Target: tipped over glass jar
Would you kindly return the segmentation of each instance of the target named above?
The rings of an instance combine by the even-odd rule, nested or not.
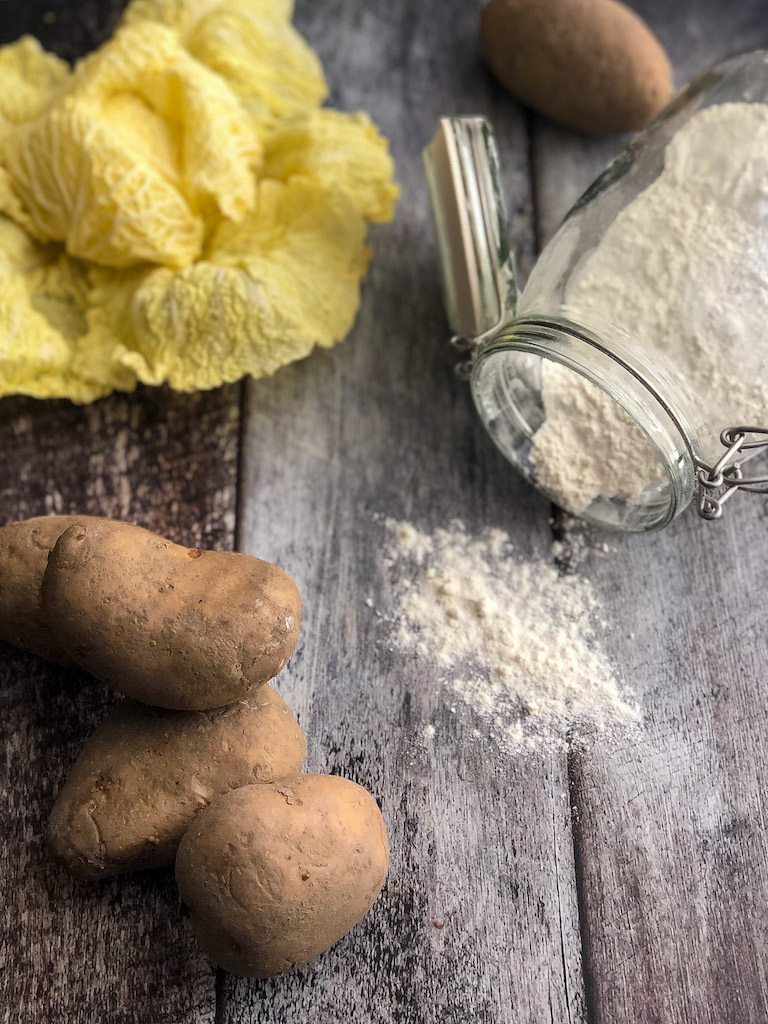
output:
[[[750,460],[768,448],[768,52],[759,51],[727,59],[693,81],[589,188],[541,254],[522,293],[518,293],[491,127],[481,118],[445,118],[424,156],[439,239],[446,311],[478,411],[497,447],[531,482],[567,511],[604,527],[639,532],[663,528],[695,498],[698,511],[707,520],[721,517],[724,502],[739,489],[768,493],[768,476],[750,468]]]

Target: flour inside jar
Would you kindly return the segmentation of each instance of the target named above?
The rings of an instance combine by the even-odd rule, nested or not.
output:
[[[729,425],[764,422],[768,413],[768,348],[763,339],[768,316],[768,105],[761,103],[727,103],[699,110],[675,135],[666,148],[663,173],[616,217],[598,244],[576,267],[563,295],[569,316],[583,324],[613,322],[643,351],[666,368],[687,388],[711,436],[701,439],[714,449],[720,431]],[[532,437],[531,459],[541,486],[561,505],[577,515],[598,497],[636,499],[644,487],[657,481],[663,471],[649,441],[618,404],[581,376],[545,359],[542,363],[541,393],[546,419]]]

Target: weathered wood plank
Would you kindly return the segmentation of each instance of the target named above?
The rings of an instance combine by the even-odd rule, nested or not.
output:
[[[87,0],[79,4],[71,0],[28,0],[24,3],[18,3],[13,0],[1,0],[0,5],[0,40],[6,43],[27,32],[37,37],[45,47],[68,61],[73,62],[103,42],[113,31],[128,0]]]
[[[346,774],[380,797],[392,843],[392,870],[382,899],[358,929],[306,969],[268,984],[226,980],[226,1024],[285,1022],[502,1022],[583,1021],[584,1013],[566,767],[562,755],[510,759],[472,731],[480,725],[441,693],[436,673],[389,649],[386,615],[393,602],[383,561],[384,529],[377,516],[390,516],[430,528],[460,517],[473,530],[489,523],[511,530],[520,549],[548,550],[548,506],[513,475],[479,428],[466,388],[455,379],[438,290],[435,244],[419,153],[445,113],[486,113],[507,126],[500,136],[517,244],[526,263],[533,245],[525,120],[513,103],[492,89],[476,52],[476,12],[456,0],[395,5],[382,3],[299,4],[298,23],[326,61],[336,106],[368,109],[391,139],[404,195],[394,224],[375,232],[373,262],[357,327],[345,344],[249,387],[239,525],[240,546],[284,565],[296,576],[305,598],[304,628],[299,651],[277,683],[309,734],[309,768]],[[422,733],[428,723],[437,731],[431,742]]]
[[[588,974],[596,1021],[677,1022],[757,1024],[768,1016],[765,950],[768,939],[768,848],[766,843],[764,783],[768,745],[768,720],[763,693],[768,654],[761,613],[766,559],[765,509],[745,501],[731,506],[726,524],[703,524],[689,516],[653,538],[616,540],[613,557],[584,567],[601,593],[615,625],[611,651],[644,707],[644,721],[634,742],[596,745],[586,755],[574,754],[572,766]]]
[[[571,773],[588,1000],[594,1024],[631,1021],[635,1024],[756,1024],[768,1018],[768,983],[764,953],[768,940],[768,855],[763,794],[768,744],[768,718],[763,694],[768,652],[761,618],[767,551],[764,499],[746,497],[732,503],[722,524],[703,524],[690,512],[658,536],[610,539],[611,557],[591,558],[581,569],[601,592],[612,622],[611,652],[644,707],[644,721],[633,741],[604,742],[571,756]],[[727,5],[716,0],[688,0],[671,6],[661,0],[640,0],[634,5],[655,28],[672,55],[679,84],[728,52],[768,43],[764,3]],[[619,140],[589,142],[541,123],[535,134],[539,221],[546,239]]]

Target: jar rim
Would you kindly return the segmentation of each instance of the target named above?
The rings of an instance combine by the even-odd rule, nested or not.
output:
[[[487,430],[506,458],[542,489],[534,473],[524,467],[515,452],[507,448],[487,406],[482,381],[489,360],[503,353],[528,354],[557,363],[578,374],[615,401],[648,440],[668,481],[666,506],[650,522],[621,528],[641,532],[663,528],[690,503],[695,491],[697,463],[701,456],[699,439],[701,427],[698,416],[670,373],[657,363],[652,363],[643,352],[612,336],[610,344],[592,329],[565,317],[528,315],[507,322],[477,350],[470,378],[473,400]],[[515,407],[514,395],[505,394],[511,404],[509,413],[530,442],[535,432],[520,409]],[[578,513],[580,517],[604,527],[611,524],[587,510]]]

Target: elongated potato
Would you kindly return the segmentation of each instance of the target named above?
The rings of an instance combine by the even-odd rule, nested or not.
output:
[[[374,798],[359,785],[337,776],[303,775],[267,785],[249,785],[217,799],[195,819],[181,841],[176,862],[176,877],[182,899],[187,905],[198,942],[214,962],[235,974],[261,978],[275,976],[304,963],[332,945],[356,924],[376,901],[388,871],[388,845],[383,819]]]
[[[79,520],[62,534],[50,555],[42,586],[44,615],[74,662],[131,698],[169,709],[198,710],[231,704],[282,670],[298,639],[301,601],[295,583],[277,566],[243,554],[192,549],[175,544],[138,527],[110,520]]]
[[[618,0],[488,0],[481,12],[480,39],[485,58],[497,79],[522,101],[538,111],[571,128],[597,135],[642,129],[673,98],[672,69],[663,47],[640,17]]]
[[[42,516],[10,524],[0,529],[0,640],[53,661],[65,664],[71,661],[58,637],[49,627],[43,615],[41,600],[41,586],[50,551],[62,533],[75,521],[88,522],[88,517],[62,516]]]
[[[49,839],[52,850],[75,875],[94,878],[172,864],[182,835],[197,813],[218,796],[243,785],[269,781],[301,771],[307,745],[293,713],[269,685],[263,685],[249,699],[209,712],[180,712],[153,708],[128,700],[116,706],[87,741],[55,803],[49,822]]]

